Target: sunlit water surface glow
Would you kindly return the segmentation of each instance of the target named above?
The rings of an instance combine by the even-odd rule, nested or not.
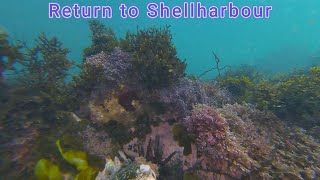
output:
[[[110,5],[113,9],[113,19],[101,19],[104,23],[113,28],[119,37],[123,37],[127,30],[135,31],[137,27],[142,28],[154,25],[159,25],[170,24],[173,32],[174,42],[178,48],[179,57],[187,59],[189,73],[200,74],[212,63],[212,57],[211,52],[214,51],[220,56],[224,64],[233,65],[246,63],[256,65],[265,70],[286,70],[312,63],[317,63],[319,54],[319,40],[318,35],[320,27],[320,11],[319,13],[320,2],[316,0],[301,1],[299,0],[271,0],[263,1],[259,0],[251,1],[246,0],[240,1],[233,1],[235,5],[242,6],[246,5],[250,6],[257,5],[272,5],[273,9],[269,19],[245,19],[241,18],[237,19],[172,19],[151,19],[146,16],[146,7],[148,3],[157,1],[105,1],[100,0],[92,1],[86,1],[82,0],[74,1],[67,1],[57,0],[56,2],[62,5],[70,5],[77,3],[80,5]],[[50,35],[56,35],[73,51],[70,55],[73,60],[81,62],[82,49],[88,46],[90,42],[89,35],[89,30],[85,19],[48,19],[48,4],[52,1],[42,0],[37,0],[25,1],[14,0],[2,2],[0,9],[0,23],[4,28],[8,30],[13,37],[24,40],[30,43],[41,32],[45,32]],[[140,8],[140,13],[139,17],[135,19],[124,19],[120,18],[118,7],[122,2],[129,6],[134,5]],[[227,5],[228,1],[206,1],[201,4],[208,6],[214,5],[216,6]],[[177,1],[164,1],[169,6],[182,5],[184,1],[179,0]],[[213,76],[209,74],[208,77]]]

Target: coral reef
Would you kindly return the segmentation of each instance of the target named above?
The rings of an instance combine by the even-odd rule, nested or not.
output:
[[[271,143],[269,138],[272,134],[266,129],[272,124],[277,124],[279,128],[284,126],[283,124],[279,123],[274,115],[269,112],[264,113],[257,110],[249,105],[240,105],[236,103],[232,105],[228,104],[222,108],[218,110],[226,120],[230,128],[230,130],[237,139],[237,140],[243,147],[247,149],[247,154],[251,157],[256,161],[261,160],[271,152]],[[254,115],[257,116],[256,118],[250,117]]]
[[[153,27],[132,33],[128,32],[125,39],[118,40],[112,30],[97,21],[89,21],[92,38],[92,45],[84,50],[84,58],[80,68],[80,74],[69,79],[69,71],[73,64],[67,57],[69,52],[56,37],[50,38],[42,34],[36,39],[34,47],[23,52],[22,45],[10,43],[6,34],[0,34],[0,128],[1,132],[0,174],[10,179],[53,179],[94,179],[98,180],[115,179],[268,179],[319,179],[320,171],[320,154],[319,129],[320,66],[310,67],[308,71],[298,72],[282,77],[268,79],[251,67],[243,66],[237,69],[229,69],[224,75],[219,72],[227,67],[219,67],[220,59],[213,53],[217,66],[205,72],[201,76],[212,70],[218,70],[219,76],[214,80],[203,81],[194,77],[185,77],[186,64],[178,58],[169,27]],[[14,81],[4,81],[3,75],[13,68],[18,62],[21,66],[21,74],[16,74]]]
[[[249,105],[242,105],[236,104],[232,105],[228,104],[218,110],[205,105],[197,105],[193,111],[192,115],[185,119],[184,124],[189,132],[193,135],[196,141],[196,151],[199,155],[195,156],[195,150],[192,151],[193,156],[198,158],[192,161],[189,159],[191,169],[198,177],[215,179],[219,176],[226,178],[245,178],[292,179],[313,179],[317,177],[319,173],[319,161],[320,145],[311,137],[307,135],[301,129],[287,127],[274,115],[270,112],[266,112],[260,111]]]
[[[207,104],[211,106],[217,107],[221,107],[226,104],[230,104],[235,102],[232,100],[232,96],[230,92],[225,88],[220,88],[216,81],[203,82],[202,80],[202,85],[208,97],[208,99],[206,103]]]
[[[260,111],[249,105],[243,105],[236,104],[232,105],[227,105],[218,111],[226,118],[232,132],[240,144],[246,149],[249,156],[255,160],[256,169],[248,176],[255,178],[293,179],[313,179],[317,177],[319,172],[319,161],[320,145],[311,137],[305,134],[303,130],[299,128],[292,128],[288,127],[273,114],[270,112]]]
[[[170,87],[168,88],[163,88],[159,90],[156,91],[156,95],[158,98],[160,102],[167,104],[183,114],[183,115],[186,114],[192,110],[192,106],[193,104],[202,103],[206,103],[208,99],[207,95],[200,82],[198,81],[194,81],[186,78],[182,78],[176,83]]]

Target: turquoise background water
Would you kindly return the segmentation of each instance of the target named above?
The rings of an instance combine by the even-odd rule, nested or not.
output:
[[[141,28],[156,25],[162,25],[166,24],[171,25],[171,29],[173,33],[174,41],[181,59],[186,59],[188,64],[188,73],[199,74],[214,65],[211,51],[218,53],[223,65],[227,65],[248,64],[255,65],[267,72],[273,71],[286,70],[318,63],[320,60],[320,40],[319,36],[320,24],[320,0],[243,0],[233,1],[237,6],[250,5],[272,5],[271,19],[150,19],[145,16],[147,2],[159,2],[161,1],[124,0],[126,1],[112,0],[87,0],[69,1],[55,0],[62,5],[72,5],[77,2],[80,5],[110,5],[113,9],[114,13],[112,19],[100,19],[107,25],[112,27],[118,37],[123,37],[127,30],[135,31],[137,27]],[[34,38],[41,32],[59,37],[71,51],[70,58],[78,63],[82,62],[82,50],[86,47],[90,45],[90,34],[86,19],[48,19],[48,3],[54,1],[42,0],[8,0],[1,2],[0,9],[0,25],[9,32],[14,39],[20,39],[26,41],[31,45]],[[121,19],[118,10],[118,6],[122,3],[129,5],[137,5],[140,9],[140,16],[135,19]],[[220,0],[214,1],[203,1],[203,5],[226,5],[230,1]],[[169,5],[182,5],[183,1],[179,0],[174,1],[166,0],[165,3]],[[206,77],[212,77],[214,74],[210,74]]]

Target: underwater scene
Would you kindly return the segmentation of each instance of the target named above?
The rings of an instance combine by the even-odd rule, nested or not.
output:
[[[298,0],[186,1],[179,0],[171,1],[139,1],[93,0],[89,1],[37,0],[24,1],[16,0],[3,0],[0,5],[0,180],[7,180],[231,180],[235,179],[256,180],[320,180],[320,0]]]

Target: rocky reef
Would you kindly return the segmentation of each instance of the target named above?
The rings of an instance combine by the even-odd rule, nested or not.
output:
[[[150,180],[179,179],[183,180],[194,179],[320,179],[319,110],[319,95],[320,73],[318,65],[307,70],[280,77],[267,78],[251,67],[245,66],[228,70],[217,77],[209,80],[202,80],[194,76],[186,76],[186,63],[178,58],[169,27],[153,27],[132,32],[128,32],[124,38],[117,39],[112,29],[97,21],[89,21],[92,38],[91,46],[84,49],[82,62],[79,66],[81,73],[69,75],[69,71],[75,64],[67,58],[69,51],[58,38],[40,34],[35,43],[35,47],[28,49],[13,43],[9,43],[7,35],[0,35],[0,62],[1,88],[0,109],[1,153],[0,176],[6,179],[93,179],[100,180],[127,179]],[[9,72],[17,73],[12,82],[2,77]],[[17,66],[23,69],[18,72],[12,71],[10,67]]]

